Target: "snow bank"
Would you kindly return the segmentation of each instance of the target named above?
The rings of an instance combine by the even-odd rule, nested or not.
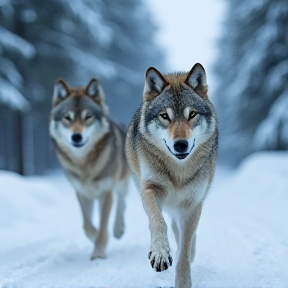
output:
[[[84,287],[120,288],[133,287],[170,287],[174,285],[175,265],[165,272],[157,273],[151,269],[147,256],[149,248],[149,233],[147,220],[140,199],[132,182],[129,191],[126,216],[127,230],[120,242],[111,236],[108,249],[108,258],[104,260],[89,261],[92,245],[85,237],[83,232],[80,213],[74,192],[62,174],[44,177],[34,177],[24,178],[13,173],[0,171],[0,287],[38,288],[45,287],[73,288]],[[288,211],[288,153],[258,153],[246,159],[236,173],[219,168],[210,194],[205,204],[197,235],[197,254],[192,269],[194,287],[288,287],[288,231],[287,227]],[[176,247],[170,230],[169,233],[173,256]],[[112,233],[113,214],[109,225]]]
[[[206,203],[201,221],[198,238],[198,252],[195,267],[193,271],[200,287],[288,287],[288,231],[287,226],[288,208],[288,153],[257,153],[248,157],[234,174],[219,170],[210,195]]]

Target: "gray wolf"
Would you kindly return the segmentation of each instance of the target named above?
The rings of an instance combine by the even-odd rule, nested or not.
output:
[[[142,106],[136,112],[129,126],[126,141],[126,155],[141,196],[142,202],[148,218],[151,237],[150,251],[148,255],[152,268],[158,272],[166,270],[172,263],[167,235],[167,225],[162,215],[162,209],[166,210],[172,219],[172,227],[178,247],[177,255],[175,288],[187,288],[192,286],[190,264],[195,258],[196,232],[203,204],[206,197],[214,175],[218,144],[217,119],[215,111],[207,95],[208,90],[206,74],[201,64],[196,63],[189,73],[178,73],[163,75],[156,69],[151,67],[146,71]]]
[[[129,176],[129,169],[125,155],[124,147],[125,143],[125,131],[115,122],[109,116],[108,110],[105,100],[103,89],[97,79],[92,79],[86,87],[70,87],[64,80],[60,79],[55,82],[50,121],[50,134],[53,140],[58,158],[68,179],[74,188],[78,198],[83,218],[83,223],[84,230],[87,236],[94,244],[94,249],[90,259],[106,258],[106,249],[108,238],[107,226],[113,199],[113,194],[117,194],[116,217],[114,224],[114,236],[120,238],[124,232],[124,221],[125,199]],[[99,224],[99,229],[96,229],[92,222],[94,200],[98,198],[100,215]]]

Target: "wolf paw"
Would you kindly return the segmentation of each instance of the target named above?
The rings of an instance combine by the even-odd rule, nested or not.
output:
[[[91,261],[97,259],[97,258],[104,259],[107,257],[105,250],[106,249],[100,248],[98,248],[96,247],[93,252],[90,258]]]
[[[115,238],[119,238],[117,239],[121,238],[124,233],[125,230],[124,223],[120,225],[120,224],[114,226],[114,234]]]
[[[150,261],[151,267],[157,272],[161,272],[168,269],[169,266],[172,266],[172,258],[169,253],[164,249],[159,250],[161,251],[150,251],[148,255],[148,257]]]

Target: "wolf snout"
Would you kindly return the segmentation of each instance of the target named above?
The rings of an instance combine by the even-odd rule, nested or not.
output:
[[[175,151],[179,153],[183,153],[187,151],[188,147],[188,142],[187,140],[181,139],[182,140],[175,141],[174,146]]]
[[[76,143],[80,143],[82,140],[82,135],[78,133],[76,133],[71,136],[73,137],[71,137],[73,142]]]
[[[83,146],[83,142],[82,144],[83,139],[82,135],[79,133],[74,133],[71,137],[72,142],[73,146],[78,147],[79,147]]]

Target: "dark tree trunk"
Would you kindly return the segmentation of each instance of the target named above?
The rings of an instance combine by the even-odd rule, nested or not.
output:
[[[23,117],[22,113],[18,111],[7,109],[4,113],[2,109],[0,132],[0,169],[5,169],[13,171],[23,175],[24,174],[23,165],[23,158],[22,135],[22,117]]]
[[[27,142],[31,134],[27,129],[27,120],[24,113],[18,112],[16,114],[16,122],[15,129],[17,145],[18,164],[19,166],[17,172],[23,175],[33,174],[33,170],[29,164],[33,165],[33,159],[29,159],[32,154],[25,149],[30,145]],[[14,27],[14,32],[22,38],[25,39],[25,26],[22,20],[23,15],[22,15],[25,2],[20,1],[17,6],[19,6],[15,10]],[[27,78],[28,72],[27,74],[28,65],[27,60],[20,56],[18,60],[18,67],[20,72],[21,70],[21,75],[23,80],[22,89],[22,93],[27,99],[28,91],[27,86],[28,81]]]
[[[13,155],[16,163],[15,168],[12,170],[22,175],[24,175],[25,174],[23,162],[23,145],[22,141],[23,137],[23,133],[22,118],[23,116],[21,112],[17,111],[15,114],[15,122],[12,132],[14,129],[15,133],[15,141],[13,142],[14,144],[14,150],[13,148],[15,154]]]

